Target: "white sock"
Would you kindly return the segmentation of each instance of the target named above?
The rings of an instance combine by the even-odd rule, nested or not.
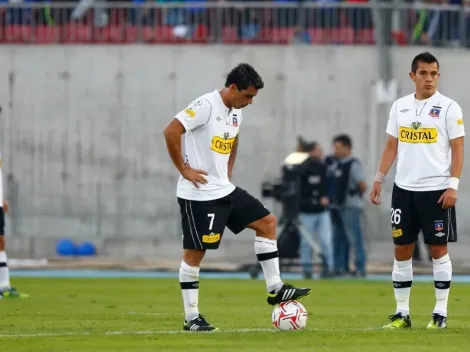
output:
[[[435,286],[436,305],[433,312],[441,315],[447,318],[447,312],[448,300],[452,275],[452,264],[450,258],[448,254],[438,259],[433,259],[433,274]]]
[[[9,270],[7,264],[7,257],[5,251],[0,251],[0,289],[10,288],[10,283]]]
[[[268,292],[272,292],[276,293],[282,288],[283,284],[280,276],[279,261],[279,254],[276,240],[271,240],[257,236],[255,239],[255,252],[262,268],[264,275]]]
[[[182,292],[184,306],[185,316],[186,321],[189,321],[199,316],[198,303],[199,279],[199,267],[192,267],[188,265],[182,260],[181,266],[179,270],[179,277],[180,285]]]
[[[397,306],[396,313],[402,313],[403,316],[407,316],[410,312],[409,305],[410,293],[413,279],[412,260],[398,261],[395,258],[393,267],[392,276],[395,297]]]

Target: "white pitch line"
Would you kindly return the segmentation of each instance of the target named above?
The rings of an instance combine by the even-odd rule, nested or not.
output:
[[[185,314],[181,313],[170,313],[166,312],[162,313],[152,312],[130,312],[129,315],[146,316],[182,316]]]
[[[0,334],[0,338],[24,338],[47,337],[56,337],[79,336],[108,336],[131,335],[167,335],[190,334],[201,334],[193,332],[180,330],[145,330],[141,331],[111,331],[100,333],[85,332],[55,333],[41,333],[19,334]],[[266,328],[256,328],[252,329],[224,329],[211,332],[206,332],[210,334],[215,333],[254,333],[259,332],[280,333],[284,333],[278,330]],[[383,330],[380,328],[354,328],[332,329],[313,328],[309,329],[306,329],[307,332],[328,332],[367,331],[376,331]]]

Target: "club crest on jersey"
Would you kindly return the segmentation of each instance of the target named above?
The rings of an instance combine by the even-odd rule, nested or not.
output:
[[[239,126],[238,125],[238,119],[236,115],[233,115],[232,125],[235,127]]]
[[[434,118],[439,118],[440,113],[441,111],[441,107],[437,106],[433,106],[430,111],[429,116],[433,117]]]
[[[417,122],[413,122],[411,125],[411,126],[414,130],[418,130],[422,125],[420,122],[416,121]]]
[[[442,220],[437,220],[439,221],[434,221],[434,224],[435,230],[439,232],[443,230],[444,228],[444,224]]]

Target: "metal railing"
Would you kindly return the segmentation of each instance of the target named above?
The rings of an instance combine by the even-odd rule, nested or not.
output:
[[[467,46],[470,41],[470,6],[448,5],[430,5],[418,3],[372,3],[272,2],[217,2],[211,3],[199,2],[157,3],[153,2],[131,3],[84,0],[78,3],[54,3],[0,4],[0,43],[54,43],[275,43],[289,43],[308,44],[317,43],[340,44],[374,44],[374,26],[386,26],[389,44],[407,45],[412,44],[458,45]],[[377,11],[383,11],[385,16],[380,16],[382,23],[377,23]]]

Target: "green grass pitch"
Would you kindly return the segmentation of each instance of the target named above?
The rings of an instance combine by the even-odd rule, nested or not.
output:
[[[334,281],[292,282],[297,285],[309,285],[314,292],[302,301],[310,314],[306,330],[291,332],[274,331],[271,324],[271,307],[265,302],[264,281],[201,279],[200,308],[209,321],[220,328],[220,333],[182,333],[182,301],[178,282],[174,279],[57,279],[18,278],[14,280],[14,285],[32,296],[26,300],[0,300],[0,351],[61,351],[205,351],[241,352],[305,351],[313,352],[328,351],[435,351],[469,351],[470,305],[470,284],[452,284],[449,306],[449,329],[433,331],[426,330],[435,302],[433,283],[414,283],[411,295],[412,329],[407,331],[384,331],[379,328],[386,323],[388,315],[394,312],[395,305],[391,283],[356,280]]]

